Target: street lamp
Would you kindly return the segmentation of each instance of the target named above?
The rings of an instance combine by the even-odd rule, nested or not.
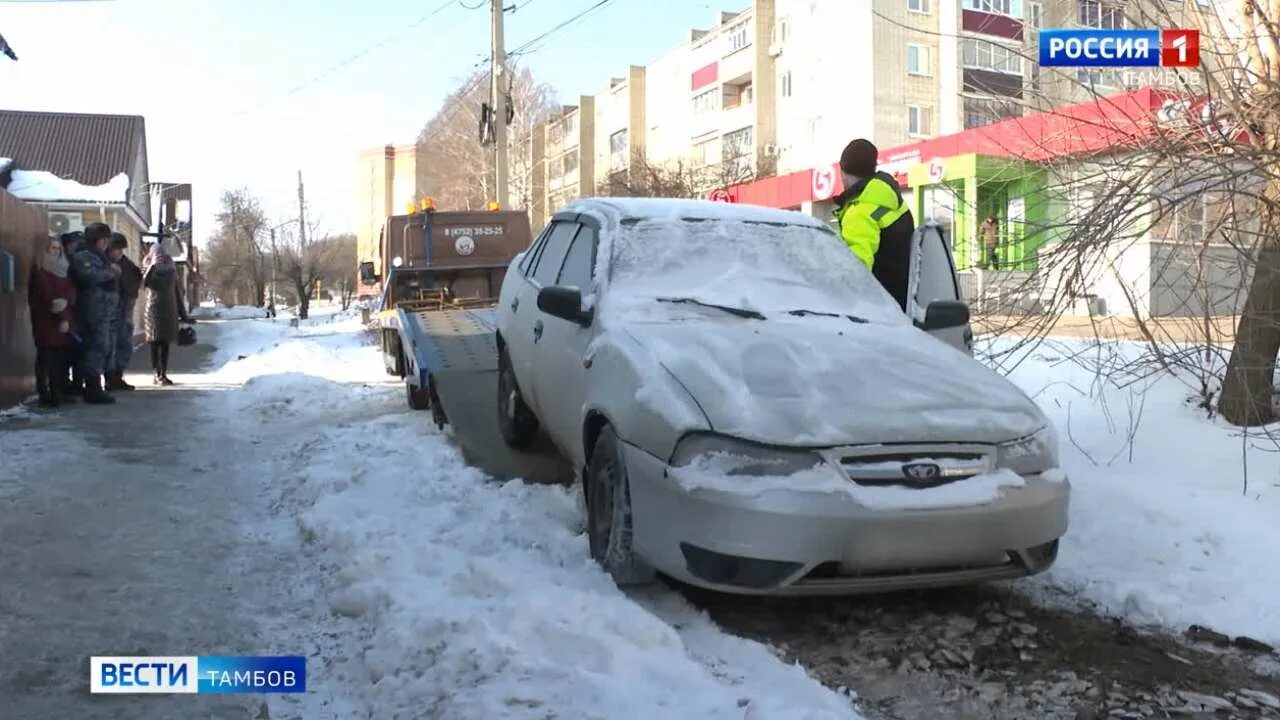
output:
[[[277,284],[278,254],[276,244],[276,231],[288,225],[299,222],[297,218],[287,220],[269,228],[272,257],[271,297],[269,305],[273,309],[276,296]]]

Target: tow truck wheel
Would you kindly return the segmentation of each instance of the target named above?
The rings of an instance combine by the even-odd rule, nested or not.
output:
[[[431,405],[430,400],[430,394],[428,389],[424,387],[417,387],[406,381],[406,387],[407,403],[411,409],[420,411],[429,409]]]
[[[513,449],[521,450],[530,448],[537,439],[539,424],[537,419],[524,401],[520,391],[506,349],[499,350],[497,403],[498,421],[500,431],[506,444]]]
[[[610,574],[618,585],[642,584],[652,580],[654,573],[635,556],[633,549],[633,532],[628,473],[619,440],[611,426],[605,425],[599,434],[593,447],[583,479],[587,511],[587,531],[591,556]]]

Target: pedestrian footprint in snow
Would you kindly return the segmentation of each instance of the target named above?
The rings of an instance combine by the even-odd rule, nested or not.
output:
[[[69,262],[65,256],[62,242],[50,237],[38,266],[33,269],[28,291],[28,298],[34,343],[37,349],[35,376],[40,406],[55,407],[62,403],[64,386],[67,374],[67,352],[72,343],[75,316],[76,288],[68,276]]]

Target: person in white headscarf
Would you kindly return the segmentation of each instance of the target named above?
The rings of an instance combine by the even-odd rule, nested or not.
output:
[[[28,298],[34,342],[37,349],[37,357],[35,369],[36,385],[40,404],[44,406],[59,406],[63,401],[64,384],[67,374],[67,349],[73,345],[75,322],[76,286],[68,277],[69,261],[64,255],[63,243],[51,237],[32,274],[28,289]]]

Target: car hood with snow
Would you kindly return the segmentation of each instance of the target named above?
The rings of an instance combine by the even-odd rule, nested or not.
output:
[[[624,329],[651,353],[694,398],[715,432],[769,444],[819,447],[876,443],[933,442],[1000,443],[1031,435],[1048,424],[1044,414],[1016,386],[966,355],[907,324],[860,323],[826,317],[782,318],[771,316],[766,320],[727,318],[687,320],[682,322],[628,322]]]

